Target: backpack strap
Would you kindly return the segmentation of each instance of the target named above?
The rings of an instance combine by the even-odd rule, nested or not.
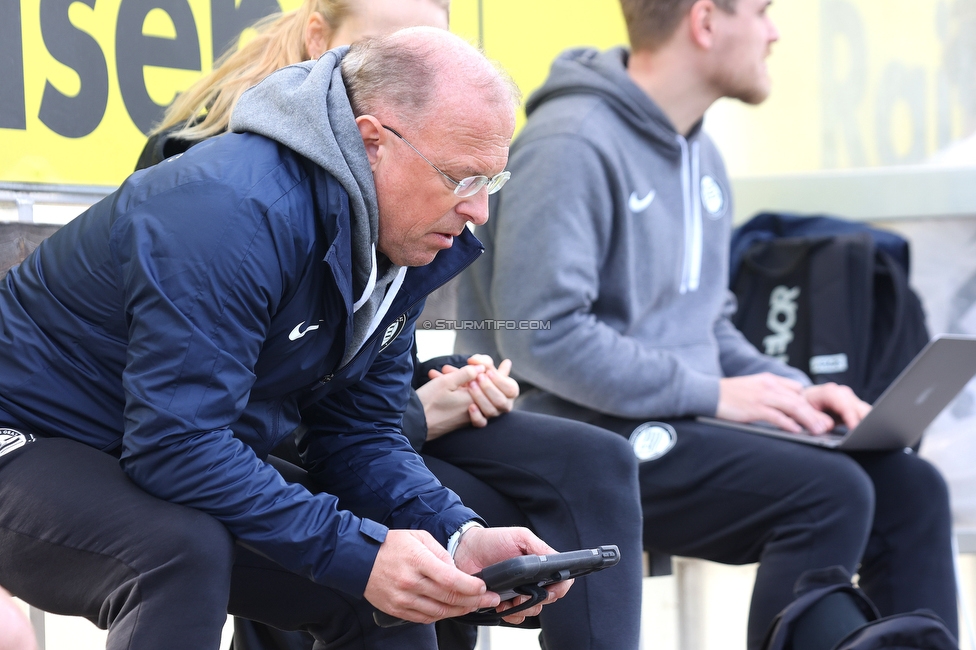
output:
[[[941,618],[929,610],[922,609],[886,617],[876,622],[869,623],[851,632],[834,646],[832,650],[959,650],[958,642],[946,627]]]
[[[873,402],[911,361],[929,340],[924,311],[918,297],[910,287],[907,275],[899,262],[883,250],[877,248],[875,252],[874,273],[873,319],[870,328],[872,338],[870,368],[863,387],[864,394],[859,396],[866,401]]]
[[[762,646],[762,650],[830,650],[841,639],[867,623],[878,619],[880,615],[875,607],[861,591],[852,584],[849,572],[842,565],[804,572],[797,581],[795,591],[797,598],[779,613],[770,626]]]

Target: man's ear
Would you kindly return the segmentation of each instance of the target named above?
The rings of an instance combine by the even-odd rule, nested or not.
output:
[[[377,165],[382,155],[382,150],[381,145],[387,133],[377,118],[371,115],[362,115],[356,118],[356,123],[361,135],[372,170],[375,171]]]
[[[317,11],[313,11],[309,17],[305,27],[304,41],[305,49],[310,59],[317,59],[329,49],[330,40],[333,32],[332,27],[326,20],[322,14]]]
[[[719,10],[712,0],[699,0],[692,5],[688,15],[690,35],[695,44],[700,48],[708,50],[714,46],[715,13]]]

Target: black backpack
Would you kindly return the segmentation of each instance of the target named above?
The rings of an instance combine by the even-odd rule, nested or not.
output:
[[[793,215],[760,214],[733,233],[731,287],[739,303],[732,322],[759,350],[807,373],[815,383],[835,382],[850,386],[861,399],[872,403],[930,340],[921,303],[908,284],[909,259],[907,242],[898,235],[830,217],[804,217]]]
[[[874,605],[860,589],[852,584],[849,573],[841,565],[825,569],[809,571],[800,576],[795,589],[796,599],[774,618],[761,650],[958,650],[958,643],[940,618],[926,609],[882,618]]]

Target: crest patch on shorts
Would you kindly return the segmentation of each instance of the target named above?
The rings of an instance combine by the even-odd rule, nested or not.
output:
[[[7,428],[0,428],[0,457],[19,449],[28,443],[35,441],[33,435],[29,434],[25,434],[15,430]]]
[[[659,422],[645,422],[638,426],[632,433],[629,439],[635,454],[641,462],[653,460],[661,457],[673,448],[676,443],[677,435],[675,430],[670,424]]]

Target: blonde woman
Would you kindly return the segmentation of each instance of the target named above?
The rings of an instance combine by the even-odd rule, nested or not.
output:
[[[640,522],[635,457],[625,439],[598,428],[560,418],[512,411],[520,387],[509,375],[510,361],[496,366],[490,356],[446,357],[417,364],[412,399],[403,420],[403,431],[436,477],[493,526],[529,526],[560,551],[616,543],[622,552],[621,566],[577,582],[570,594],[555,606],[546,607],[540,620],[545,647],[563,650],[635,650],[638,646],[640,611]],[[140,156],[139,168],[150,166],[226,130],[232,110],[241,93],[281,66],[319,57],[328,49],[411,25],[448,28],[449,0],[307,0],[300,9],[266,19],[253,26],[257,34],[240,50],[224,55],[212,71],[180,96],[168,110]],[[235,626],[234,650],[309,650],[312,638],[302,632],[285,632],[239,619]],[[449,621],[437,624],[440,650],[461,650],[475,646],[475,629]],[[301,463],[294,448],[278,448],[274,453],[296,464]]]

